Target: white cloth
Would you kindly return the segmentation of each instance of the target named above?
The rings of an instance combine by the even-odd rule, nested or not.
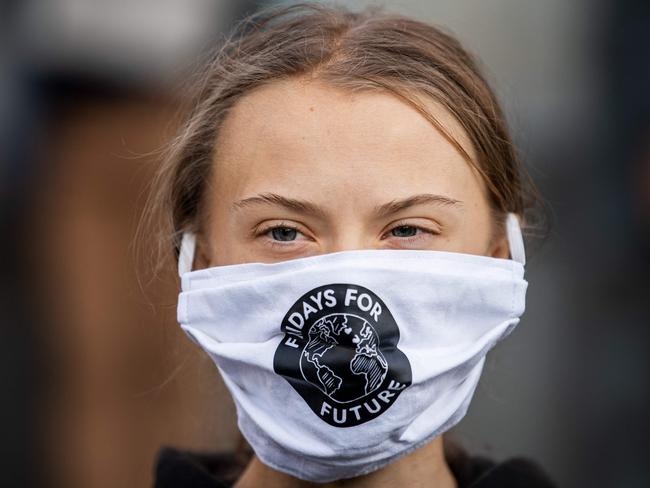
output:
[[[182,329],[210,355],[218,367],[236,404],[239,428],[261,461],[276,469],[305,480],[324,482],[357,476],[376,470],[423,445],[452,427],[464,416],[481,374],[486,353],[515,327],[525,309],[524,246],[516,216],[509,214],[506,228],[513,260],[449,252],[421,250],[355,250],[330,253],[270,264],[246,263],[186,272],[193,260],[193,237],[185,236],[179,258],[182,286],[178,304],[178,319]]]

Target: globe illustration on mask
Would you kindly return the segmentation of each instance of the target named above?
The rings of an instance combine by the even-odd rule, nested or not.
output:
[[[312,324],[308,332],[308,339],[301,353],[300,360],[300,368],[304,379],[315,386],[331,399],[343,403],[355,401],[377,390],[382,384],[388,372],[388,364],[379,347],[379,337],[376,331],[368,321],[354,314],[342,313],[333,313],[322,317]]]

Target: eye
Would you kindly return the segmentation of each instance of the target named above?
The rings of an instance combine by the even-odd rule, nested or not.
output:
[[[423,219],[417,219],[423,222],[423,226],[410,221],[393,222],[392,227],[385,231],[381,238],[383,240],[388,240],[399,246],[408,245],[424,245],[429,243],[432,238],[442,233],[438,228],[434,228],[434,223]]]
[[[396,227],[391,230],[391,234],[396,237],[411,237],[416,235],[419,228],[414,226],[408,225],[401,225]]]
[[[269,231],[273,239],[277,241],[281,241],[285,242],[288,241],[292,241],[296,239],[298,232],[295,228],[289,227],[284,226],[284,227],[279,226],[271,229]]]
[[[275,221],[277,222],[263,224],[257,229],[253,229],[252,233],[252,237],[259,240],[260,244],[278,250],[291,250],[295,249],[300,245],[304,245],[314,240],[308,236],[308,230],[302,231],[303,226],[284,221]]]

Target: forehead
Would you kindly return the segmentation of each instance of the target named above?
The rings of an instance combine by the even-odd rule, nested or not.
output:
[[[221,128],[215,152],[214,183],[235,196],[243,196],[252,192],[302,188],[333,191],[334,187],[368,195],[386,192],[387,187],[400,185],[406,193],[438,190],[458,199],[462,196],[471,199],[471,192],[481,191],[482,185],[479,177],[451,143],[413,107],[388,92],[364,90],[355,93],[330,86],[322,82],[291,79],[271,83],[255,89],[240,99],[231,110]],[[473,159],[475,154],[466,134],[455,119],[439,105],[431,101],[426,103],[428,110],[464,148]]]

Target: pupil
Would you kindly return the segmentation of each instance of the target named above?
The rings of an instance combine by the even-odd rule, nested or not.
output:
[[[290,241],[295,240],[296,234],[296,230],[291,228],[282,228],[281,227],[272,229],[272,235],[275,240],[282,241]]]
[[[393,235],[397,237],[409,237],[415,235],[416,231],[416,228],[412,226],[404,225],[405,226],[400,226],[392,230]]]

